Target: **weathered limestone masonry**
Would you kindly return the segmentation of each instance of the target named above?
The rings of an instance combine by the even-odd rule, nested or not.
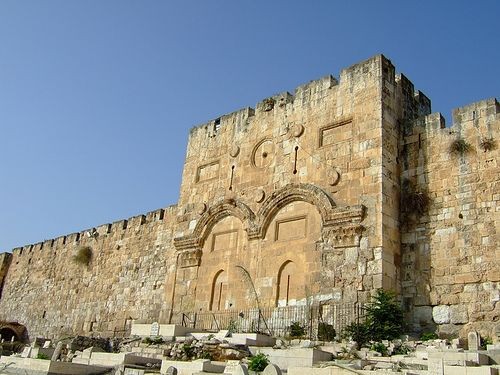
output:
[[[498,150],[480,151],[477,143],[485,137],[498,139],[499,109],[495,99],[458,110],[453,128],[443,128],[440,114],[431,114],[430,102],[404,75],[397,75],[391,61],[380,55],[341,71],[339,80],[329,76],[298,87],[293,94],[283,93],[267,98],[252,108],[246,108],[192,129],[189,138],[179,201],[175,206],[18,249],[0,259],[0,319],[26,324],[30,335],[56,336],[78,334],[128,335],[131,321],[177,323],[185,312],[312,304],[322,301],[363,302],[379,287],[398,291],[416,330],[435,321],[445,334],[467,326],[491,332],[498,319],[498,185]],[[422,215],[406,211],[405,199],[423,191],[431,200]],[[464,155],[450,155],[447,150],[451,142],[460,135],[474,145],[474,150]],[[84,247],[90,247],[93,256],[88,265],[77,264],[73,258]]]
[[[500,116],[500,105],[495,99],[489,99],[455,110],[452,127],[444,128],[444,120],[439,113],[426,116],[415,123],[400,140],[402,169],[402,178],[410,190],[422,192],[429,196],[430,202],[428,212],[420,216],[409,217],[402,227],[403,275],[402,279],[403,297],[406,304],[414,307],[412,317],[415,325],[434,320],[443,334],[466,336],[467,330],[478,329],[484,337],[495,337],[495,326],[499,326],[500,308],[500,249],[498,245],[500,238],[499,224],[500,220],[500,169],[498,148],[488,149],[487,140],[499,140]],[[450,145],[460,139],[469,144],[469,149],[463,152],[450,152]]]

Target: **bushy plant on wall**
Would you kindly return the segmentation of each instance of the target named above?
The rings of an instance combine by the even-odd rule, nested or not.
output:
[[[412,215],[419,217],[425,214],[427,211],[431,202],[429,195],[425,191],[417,189],[411,181],[405,178],[401,184],[401,198],[400,202],[401,210],[401,218],[403,222],[407,222],[411,214]]]
[[[480,142],[480,146],[482,150],[486,152],[489,151],[496,149],[496,141],[492,138],[482,138]]]
[[[77,249],[76,253],[73,257],[73,261],[78,264],[81,265],[87,266],[89,265],[92,258],[92,250],[90,246],[82,246]]]
[[[449,147],[449,152],[452,154],[458,154],[463,155],[471,151],[472,151],[472,147],[470,143],[469,143],[465,140],[461,138],[458,138],[451,142],[451,143]]]

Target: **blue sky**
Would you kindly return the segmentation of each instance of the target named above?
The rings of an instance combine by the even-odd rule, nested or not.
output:
[[[147,0],[90,0],[86,1],[50,0],[1,0],[0,5],[0,252],[125,218],[176,203],[189,128],[256,102],[275,93],[292,90],[299,84],[330,74],[337,76],[341,69],[382,52],[433,101],[433,110],[442,112],[450,124],[452,108],[490,97],[500,97],[499,1],[327,1]]]

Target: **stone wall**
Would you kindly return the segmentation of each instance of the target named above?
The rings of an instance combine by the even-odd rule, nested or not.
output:
[[[455,114],[455,126],[444,129],[441,115],[431,113],[430,100],[403,75],[397,75],[391,61],[380,55],[343,70],[338,79],[328,76],[298,87],[293,94],[285,92],[262,100],[253,108],[245,108],[199,126],[190,131],[178,205],[18,249],[0,259],[0,283],[4,279],[0,308],[0,319],[26,324],[30,335],[57,336],[79,334],[128,335],[131,321],[170,323],[182,321],[182,313],[313,304],[326,301],[353,303],[366,302],[377,288],[393,289],[400,293],[413,328],[426,329],[438,322],[442,333],[454,332],[469,325],[489,330],[498,318],[498,183],[497,150],[481,151],[478,143],[485,138],[498,139],[498,103],[493,99],[460,109]],[[474,146],[464,155],[452,155],[447,152],[450,143],[460,135]],[[422,213],[408,210],[408,198],[431,198]],[[90,249],[92,257],[88,264],[74,262],[81,249]]]
[[[414,128],[400,141],[401,156],[403,200],[408,208],[408,201],[424,196],[429,198],[428,206],[421,214],[417,209],[402,211],[402,251],[403,255],[402,272],[403,297],[414,326],[422,326],[432,332],[432,322],[437,324],[442,334],[466,336],[466,330],[478,329],[484,337],[495,337],[494,328],[500,316],[500,251],[498,245],[500,238],[500,171],[498,146],[500,122],[500,106],[496,100],[489,99],[455,110],[453,114],[453,126],[446,128],[442,116],[438,113],[430,115],[417,121]],[[463,140],[468,145],[463,152],[452,151],[453,144],[457,145],[457,140]],[[485,149],[486,143],[480,143],[491,138],[494,142],[492,149]]]
[[[122,335],[128,330],[132,319],[147,321],[167,320],[162,314],[168,313],[165,283],[166,275],[174,263],[175,256],[169,246],[172,238],[172,224],[175,220],[176,206],[167,208],[77,233],[13,250],[11,264],[7,274],[0,303],[1,320],[17,321],[27,326],[31,337],[38,335],[53,337],[83,333],[98,333],[109,336]],[[82,247],[90,247],[92,256],[88,265],[75,262],[74,257]]]

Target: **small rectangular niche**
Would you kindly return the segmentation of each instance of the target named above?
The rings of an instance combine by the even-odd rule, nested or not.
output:
[[[351,139],[353,135],[352,119],[347,119],[330,124],[319,129],[319,147],[322,147],[333,144],[347,141]]]
[[[232,231],[227,231],[213,234],[212,244],[211,251],[225,250],[237,248],[238,242],[238,230],[230,230]]]
[[[217,178],[219,175],[219,161],[215,161],[210,163],[199,166],[197,170],[196,177],[196,182],[202,182],[211,180]]]
[[[298,239],[305,238],[307,233],[307,220],[306,216],[297,217],[280,220],[276,222],[275,233],[275,241],[285,241]]]

